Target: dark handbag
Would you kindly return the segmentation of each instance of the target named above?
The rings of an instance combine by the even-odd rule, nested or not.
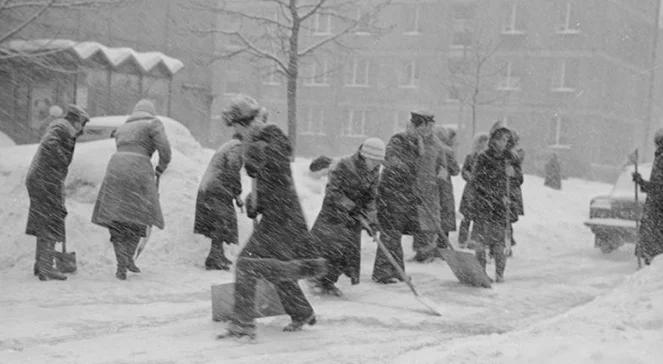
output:
[[[73,273],[77,271],[76,252],[66,252],[66,242],[62,241],[62,252],[54,252],[55,256],[55,261],[56,269],[63,273]]]

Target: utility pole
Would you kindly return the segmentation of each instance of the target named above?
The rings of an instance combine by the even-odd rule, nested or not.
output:
[[[649,146],[651,143],[650,135],[653,121],[653,113],[654,97],[656,81],[656,72],[658,40],[660,30],[659,27],[659,20],[661,8],[661,0],[658,0],[656,6],[654,25],[655,25],[651,53],[651,62],[649,72],[649,86],[647,104],[647,113],[644,130],[643,153],[646,159],[650,155]]]

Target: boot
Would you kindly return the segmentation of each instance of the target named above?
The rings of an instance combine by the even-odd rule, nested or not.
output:
[[[233,320],[227,325],[226,332],[217,336],[218,339],[221,339],[229,337],[237,337],[235,338],[247,337],[251,339],[255,339],[256,335],[256,328],[254,323],[243,323]]]
[[[39,262],[38,267],[38,277],[41,281],[54,280],[65,280],[68,278],[66,276],[53,268],[54,251],[54,247],[55,243],[50,241],[40,239],[41,250],[39,248],[39,254],[38,258]]]
[[[116,257],[117,263],[116,278],[120,280],[127,280],[127,260],[126,256],[125,247],[123,243],[119,242],[113,242],[113,245]]]
[[[42,243],[41,243],[39,238],[37,238],[36,241],[35,258],[35,262],[33,266],[33,272],[34,276],[38,276],[39,274],[39,258],[41,253],[42,247]]]
[[[129,242],[128,242],[127,246],[128,250],[126,256],[127,254],[127,270],[128,270],[134,273],[141,273],[141,270],[136,265],[134,259],[135,252],[137,248],[139,240],[133,240]]]
[[[285,332],[289,332],[300,331],[304,325],[308,324],[309,325],[315,325],[317,321],[314,313],[313,312],[310,316],[302,320],[293,320],[287,325],[283,328],[284,333]]]
[[[207,257],[205,262],[205,266],[206,270],[229,270],[229,260],[224,256],[223,247],[223,242],[216,239],[212,239],[209,253]]]

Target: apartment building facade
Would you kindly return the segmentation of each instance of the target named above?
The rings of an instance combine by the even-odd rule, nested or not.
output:
[[[304,156],[328,155],[335,156],[352,153],[365,137],[378,136],[385,140],[405,127],[411,110],[426,109],[435,113],[438,123],[456,128],[460,136],[459,154],[467,151],[473,134],[487,130],[495,120],[504,120],[518,131],[527,154],[526,163],[529,171],[538,171],[551,151],[561,154],[567,174],[595,178],[610,178],[622,164],[627,153],[645,142],[646,133],[656,129],[658,122],[649,120],[649,93],[658,0],[432,0],[410,1],[393,1],[379,14],[378,25],[384,31],[374,32],[359,28],[344,38],[344,47],[328,49],[300,62],[297,153]],[[217,96],[212,113],[218,115],[226,99],[237,92],[251,93],[271,109],[271,120],[286,127],[285,80],[266,66],[258,67],[231,59],[218,65],[219,73],[214,82]],[[334,33],[337,26],[331,17],[319,14],[310,18],[301,39],[306,44]],[[222,128],[214,137],[226,137]],[[222,38],[216,47],[227,47]]]

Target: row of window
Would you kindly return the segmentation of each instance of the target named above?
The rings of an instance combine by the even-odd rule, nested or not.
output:
[[[367,129],[367,122],[370,116],[369,111],[362,109],[349,109],[344,112],[342,120],[340,135],[344,137],[363,137],[375,136],[373,131]],[[325,109],[318,106],[306,106],[304,114],[300,116],[299,129],[299,134],[303,135],[326,136],[325,125],[329,125],[325,119]],[[569,133],[570,121],[568,117],[556,114],[549,121],[548,125],[547,138],[548,144],[557,145],[569,145]],[[409,112],[401,111],[394,111],[393,116],[392,128],[391,132],[395,133],[404,131],[409,120]]]
[[[523,34],[525,30],[525,22],[527,18],[524,10],[522,1],[514,0],[505,2],[503,12],[502,34]],[[575,34],[580,32],[580,22],[577,12],[573,8],[573,1],[567,1],[558,9],[558,21],[555,27],[555,32],[562,34]],[[404,35],[417,35],[422,34],[421,19],[422,5],[416,4],[404,4],[400,12]],[[476,17],[476,3],[457,3],[452,5],[451,14],[454,28],[457,33],[463,33],[466,29],[469,22]],[[311,34],[315,36],[327,36],[333,34],[333,28],[334,14],[327,12],[314,13],[310,27]],[[363,10],[358,8],[356,18],[360,25],[354,32],[359,35],[370,35],[370,28],[360,20],[367,15]]]
[[[551,90],[555,92],[570,92],[575,90],[579,73],[579,63],[577,59],[561,59],[556,64],[556,68],[553,72]],[[349,87],[369,87],[371,62],[367,59],[355,58],[345,68],[345,85]],[[330,76],[332,72],[326,60],[304,65],[300,78],[305,86],[330,86]],[[497,91],[517,91],[521,90],[522,71],[512,61],[505,61],[499,69],[500,76],[496,86]],[[417,60],[404,61],[399,74],[399,87],[406,88],[418,88],[420,79],[419,68]],[[470,74],[464,75],[461,64],[462,60],[450,60],[449,65],[451,80],[449,100],[458,99],[459,87],[453,85],[454,79],[465,76],[474,77]],[[274,67],[263,80],[264,85],[281,85],[281,78]]]

